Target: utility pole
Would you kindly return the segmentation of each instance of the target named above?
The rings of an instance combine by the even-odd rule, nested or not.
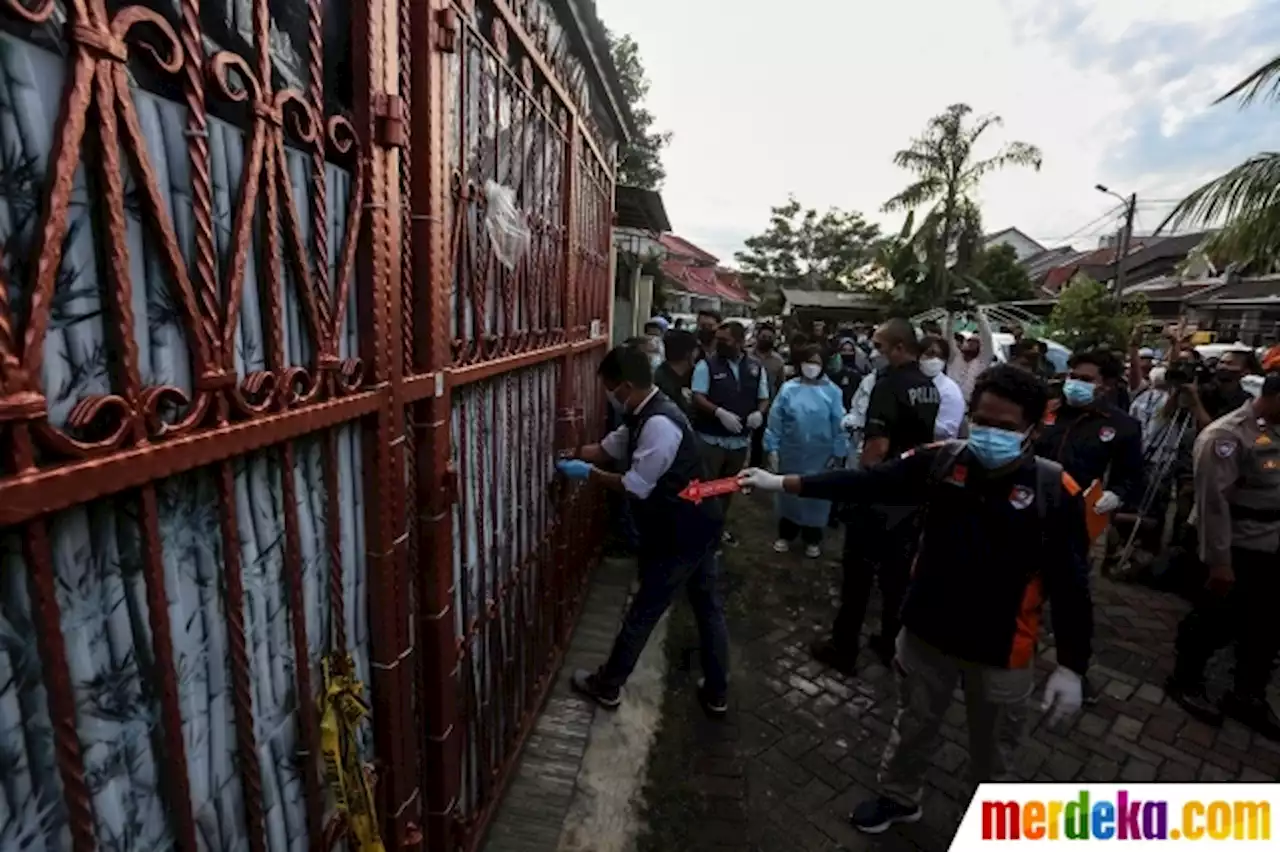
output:
[[[1132,193],[1126,198],[1111,190],[1103,184],[1097,184],[1094,189],[1120,200],[1125,207],[1125,223],[1120,235],[1116,264],[1116,272],[1114,288],[1114,294],[1118,299],[1123,291],[1124,281],[1123,262],[1127,257],[1131,243],[1133,227],[1136,209],[1136,193]]]
[[[1123,294],[1124,284],[1124,264],[1127,259],[1131,243],[1136,206],[1136,193],[1130,195],[1127,201],[1126,216],[1121,238],[1117,263],[1115,285],[1117,299]]]

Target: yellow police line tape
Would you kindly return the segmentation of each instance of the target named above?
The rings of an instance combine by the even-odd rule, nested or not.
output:
[[[353,848],[362,852],[386,852],[379,830],[370,775],[360,763],[357,733],[360,724],[371,712],[363,697],[364,685],[354,677],[354,663],[348,656],[339,658],[336,665],[333,657],[322,658],[323,690],[318,703],[321,716],[320,741],[326,780],[334,798],[339,816],[345,820]]]

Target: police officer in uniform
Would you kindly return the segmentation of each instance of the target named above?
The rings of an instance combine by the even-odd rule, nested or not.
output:
[[[1267,376],[1260,396],[1210,424],[1197,438],[1194,455],[1195,521],[1199,534],[1201,559],[1209,571],[1204,595],[1178,628],[1176,669],[1167,686],[1167,692],[1191,714],[1211,723],[1220,722],[1224,713],[1273,740],[1280,740],[1280,721],[1264,696],[1276,655],[1280,650],[1280,619],[1275,608],[1280,598],[1280,373]],[[1233,641],[1235,648],[1235,683],[1220,707],[1210,700],[1204,690],[1204,669],[1213,653]]]
[[[691,502],[679,496],[692,480],[706,479],[697,439],[679,407],[653,384],[648,355],[636,347],[621,346],[607,354],[597,371],[613,406],[622,412],[622,425],[597,444],[582,447],[556,465],[564,477],[591,482],[628,500],[638,533],[639,589],[633,598],[608,660],[597,671],[577,670],[571,680],[573,688],[608,710],[620,706],[620,690],[632,672],[651,632],[683,585],[698,625],[703,676],[698,695],[707,713],[717,718],[727,711],[728,643],[723,607],[716,584],[722,518],[716,501]],[[622,472],[610,472],[597,465],[617,464]]]
[[[886,660],[891,658],[900,623],[900,612],[910,573],[910,563],[917,534],[915,505],[870,505],[845,512],[848,525],[844,549],[842,599],[830,639],[817,642],[810,649],[815,659],[845,674],[854,670],[873,579],[878,579],[882,597],[881,633],[872,639],[871,648]],[[889,364],[877,375],[868,406],[860,466],[865,469],[892,459],[917,446],[932,442],[941,396],[934,382],[918,367],[922,347],[911,324],[906,319],[890,319],[872,336],[875,349]]]

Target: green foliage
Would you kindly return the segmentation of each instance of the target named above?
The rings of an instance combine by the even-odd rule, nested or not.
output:
[[[764,232],[745,241],[745,250],[737,253],[735,257],[744,274],[750,278],[776,286],[816,290],[850,289],[856,281],[856,273],[873,259],[879,232],[878,226],[868,222],[858,213],[831,209],[823,213],[805,208],[793,197],[784,205],[772,208],[769,225]]]
[[[1117,351],[1125,350],[1135,328],[1147,321],[1149,315],[1145,298],[1140,293],[1120,301],[1102,284],[1081,273],[1072,279],[1061,294],[1050,316],[1047,331],[1050,338],[1075,351],[1097,347],[1104,344]]]
[[[1016,252],[1013,247],[1001,244],[989,248],[980,255],[972,275],[983,284],[992,301],[1001,302],[1029,299],[1034,297],[1034,287],[1026,270],[1019,265]]]
[[[1241,269],[1264,273],[1280,268],[1280,153],[1265,152],[1253,156],[1221,176],[1196,189],[1179,204],[1159,228],[1190,228],[1224,226],[1208,239],[1205,248],[1215,260],[1237,264]],[[1218,103],[1238,97],[1243,108],[1258,99],[1280,104],[1280,55],[1259,68],[1218,99]]]
[[[629,145],[621,149],[616,181],[621,185],[653,190],[660,189],[667,174],[662,162],[662,153],[671,140],[671,133],[654,131],[655,117],[643,106],[650,84],[635,41],[630,35],[617,36],[607,33],[615,65],[618,71],[623,93],[632,114],[636,128],[636,134]]]
[[[929,306],[918,302],[927,296],[927,288],[922,285],[928,280],[929,266],[922,257],[914,234],[914,213],[909,213],[898,234],[881,239],[877,245],[873,263],[877,273],[888,280],[891,289],[882,291],[883,299],[893,312],[908,315],[922,311]]]
[[[982,179],[993,172],[1012,166],[1028,166],[1038,171],[1043,160],[1038,147],[1022,142],[1010,142],[987,159],[976,159],[976,144],[987,130],[1002,124],[1000,116],[988,115],[970,119],[973,111],[968,104],[954,104],[928,122],[924,133],[894,155],[894,164],[914,174],[914,182],[883,204],[885,212],[910,211],[931,204],[915,238],[930,262],[932,274],[921,283],[928,292],[912,296],[913,300],[941,304],[954,286],[970,286],[961,280],[969,276],[981,250],[982,228],[980,210],[974,197]]]

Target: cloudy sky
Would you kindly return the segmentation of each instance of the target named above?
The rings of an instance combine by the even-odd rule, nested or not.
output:
[[[1005,126],[988,132],[984,154],[1013,139],[1039,144],[1046,159],[1042,171],[1014,170],[987,180],[981,198],[988,232],[1014,225],[1042,242],[1090,245],[1117,225],[1106,213],[1118,204],[1093,188],[1101,182],[1121,193],[1138,192],[1138,232],[1153,230],[1180,194],[1252,153],[1280,145],[1280,108],[1211,106],[1214,97],[1280,50],[1280,0],[786,0],[596,0],[600,16],[614,32],[630,33],[638,42],[652,82],[648,106],[674,138],[664,158],[669,174],[662,193],[675,231],[726,259],[767,222],[769,209],[794,193],[805,206],[850,208],[893,227],[878,208],[909,179],[891,163],[892,155],[948,104],[961,101],[1004,118]]]

